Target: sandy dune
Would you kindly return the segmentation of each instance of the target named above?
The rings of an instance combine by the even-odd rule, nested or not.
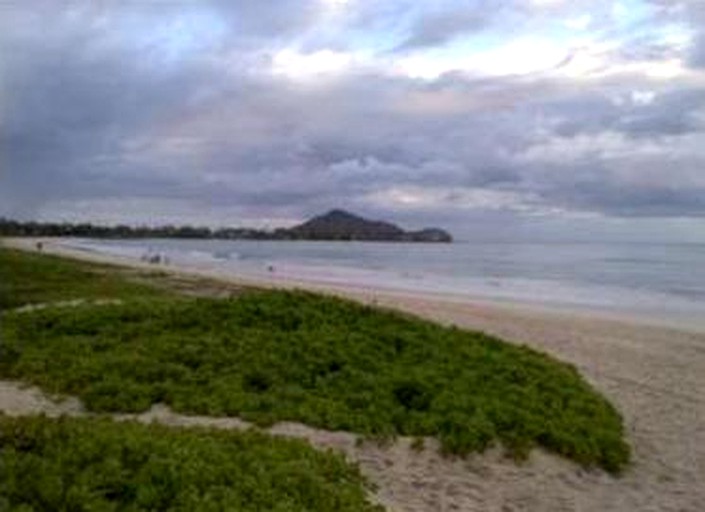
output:
[[[647,511],[705,511],[705,334],[608,318],[478,302],[451,300],[436,296],[405,295],[375,290],[334,288],[328,291],[407,311],[438,321],[486,331],[518,343],[525,343],[576,365],[587,379],[619,408],[624,416],[634,454],[634,464],[622,478],[613,478],[599,471],[587,472],[561,459],[536,451],[526,464],[517,465],[494,452],[462,460],[441,458],[432,442],[421,452],[412,451],[406,438],[389,446],[357,445],[353,435],[320,431],[296,424],[279,424],[272,428],[273,433],[304,437],[316,445],[343,450],[379,487],[375,497],[394,511],[520,511],[598,511],[602,510]],[[13,414],[29,414],[44,411],[53,414],[82,414],[80,404],[70,400],[62,404],[52,403],[35,390],[6,382],[0,384],[0,410]],[[209,423],[226,428],[242,428],[242,421],[187,418],[173,414],[167,409],[158,407],[138,418],[144,421],[158,420],[173,424]],[[59,247],[50,243],[47,250],[85,259],[132,263]],[[246,282],[267,286],[306,286],[317,289],[326,288],[314,283]],[[26,240],[18,243],[29,248],[33,242]]]

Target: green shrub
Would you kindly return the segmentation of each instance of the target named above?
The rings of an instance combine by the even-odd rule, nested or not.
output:
[[[180,412],[215,415],[237,415],[264,426],[280,420],[299,421],[327,429],[353,431],[376,439],[399,435],[438,437],[447,452],[461,454],[482,450],[500,441],[514,457],[523,458],[537,444],[587,466],[596,465],[617,473],[630,460],[621,419],[616,410],[581,378],[575,369],[544,354],[479,333],[443,327],[400,314],[307,293],[272,291],[247,293],[236,299],[163,300],[7,314],[2,327],[5,343],[1,350],[11,356],[0,362],[0,373],[6,377],[26,379],[50,391],[77,394],[89,409],[99,411],[141,411],[160,401]]]
[[[0,416],[0,510],[57,511],[129,510],[134,511],[168,510],[189,512],[226,510],[249,511],[367,511],[382,510],[366,500],[366,483],[356,468],[347,464],[340,455],[316,450],[302,441],[279,439],[253,432],[229,432],[200,429],[176,429],[159,426],[91,419],[66,419],[52,420],[42,417],[12,419]]]

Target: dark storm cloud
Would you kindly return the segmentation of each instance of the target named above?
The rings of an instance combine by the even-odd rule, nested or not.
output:
[[[0,214],[30,217],[61,205],[136,200],[157,205],[166,201],[219,212],[294,218],[333,206],[354,207],[411,219],[416,215],[407,204],[384,199],[419,193],[424,217],[451,218],[494,200],[498,211],[539,213],[553,209],[623,216],[703,216],[702,139],[705,93],[699,86],[655,81],[633,73],[582,82],[539,74],[480,78],[456,71],[426,82],[376,67],[361,67],[331,78],[297,79],[270,69],[288,39],[306,33],[319,17],[322,2],[247,2],[227,3],[100,4],[48,3],[39,12],[19,3],[5,9],[9,15],[0,20],[0,181]],[[486,2],[482,13],[460,5],[417,18],[400,44],[405,52],[448,43],[454,37],[484,28],[495,13]],[[351,27],[371,26],[370,1]],[[300,47],[311,53],[324,38],[303,37]],[[146,220],[159,215],[158,206],[143,213]],[[634,52],[620,59],[643,59],[643,52]]]

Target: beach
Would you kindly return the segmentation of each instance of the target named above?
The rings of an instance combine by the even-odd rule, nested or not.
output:
[[[379,487],[376,497],[392,511],[461,510],[650,510],[697,511],[705,501],[705,387],[705,332],[695,326],[676,328],[676,323],[606,312],[594,312],[502,301],[477,300],[434,293],[408,292],[370,287],[334,285],[273,275],[246,279],[191,266],[151,265],[132,258],[112,256],[68,247],[50,239],[43,239],[43,252],[84,260],[166,272],[197,282],[202,277],[236,286],[303,288],[338,295],[407,312],[438,322],[487,332],[515,343],[526,344],[575,365],[586,379],[615,404],[624,417],[634,462],[622,477],[612,477],[600,471],[588,471],[535,449],[528,462],[517,464],[495,451],[461,460],[443,458],[430,446],[419,454],[409,448],[409,440],[401,440],[389,446],[358,445],[350,434],[318,431],[298,425],[274,425],[274,433],[304,437],[318,446],[342,449]],[[52,404],[33,390],[8,382],[0,384],[0,409],[17,415],[28,412],[80,413],[80,406],[69,401],[63,405]],[[5,239],[3,245],[35,251],[37,239]],[[164,411],[155,411],[151,417],[174,423],[187,421]]]

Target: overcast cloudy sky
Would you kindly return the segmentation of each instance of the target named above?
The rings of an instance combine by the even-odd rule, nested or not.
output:
[[[677,239],[705,239],[705,1],[633,0],[234,0],[226,2],[188,0],[116,1],[2,0],[0,12],[0,215],[23,218],[159,224],[166,222],[271,226],[291,223],[336,206],[415,227],[438,223],[465,237],[477,232],[513,231],[659,234]]]

